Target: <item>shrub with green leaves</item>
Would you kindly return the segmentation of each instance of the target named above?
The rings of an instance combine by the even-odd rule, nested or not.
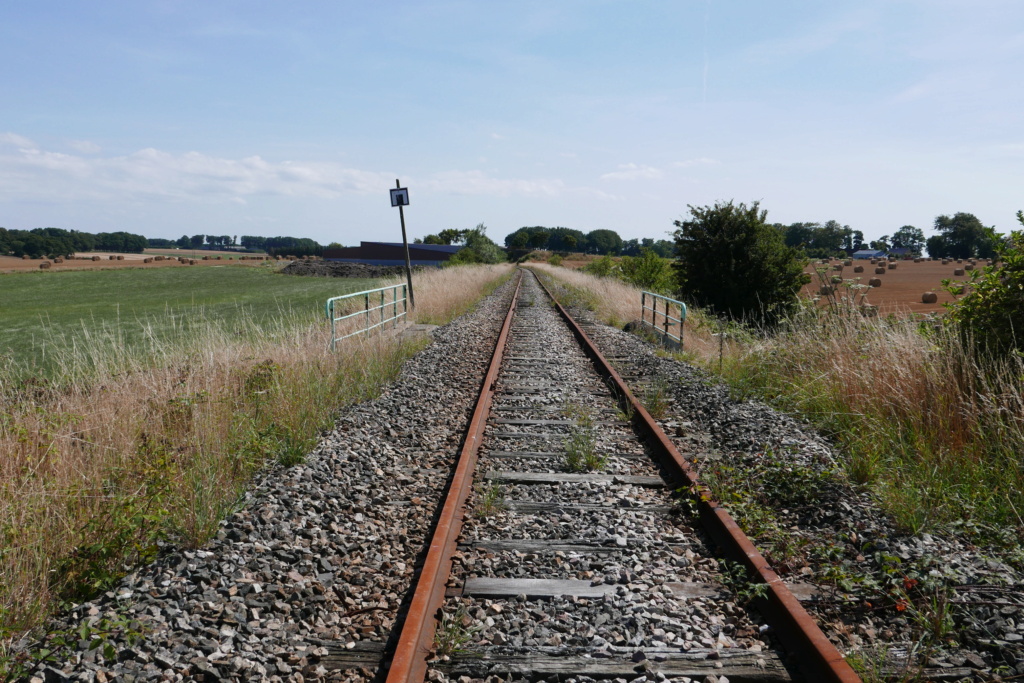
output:
[[[950,317],[959,327],[962,336],[980,351],[998,356],[1004,356],[1024,349],[1024,231],[1014,231],[997,248],[999,264],[972,272],[968,293],[949,305]],[[950,291],[959,285],[950,281],[943,282]],[[1017,218],[1024,225],[1024,212],[1018,211]]]
[[[798,291],[810,278],[803,271],[805,261],[799,251],[786,245],[781,233],[766,222],[766,211],[760,210],[758,201],[747,207],[744,203],[736,204],[731,201],[717,203],[712,207],[690,207],[690,220],[675,221],[676,265],[681,294],[685,300],[731,318],[769,327],[775,326],[798,306]]]

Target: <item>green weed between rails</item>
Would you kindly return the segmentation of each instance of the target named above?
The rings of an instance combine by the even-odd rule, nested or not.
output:
[[[452,613],[446,610],[442,611],[440,623],[435,633],[434,646],[436,655],[441,658],[446,658],[467,652],[465,646],[472,641],[474,635],[481,629],[481,625],[474,625],[474,621],[464,604],[460,604]]]
[[[585,407],[571,404],[564,413],[576,423],[571,427],[569,437],[563,441],[563,462],[567,470],[571,472],[601,471],[607,465],[607,458],[598,452],[596,431],[593,419]]]
[[[476,487],[477,499],[473,509],[474,515],[480,519],[491,517],[506,510],[508,506],[505,496],[505,487],[494,483],[486,485],[479,485]]]
[[[201,545],[215,533],[220,519],[235,506],[254,475],[271,463],[291,464],[302,459],[316,443],[319,434],[332,426],[338,408],[373,397],[398,373],[403,362],[429,341],[402,341],[394,334],[343,344],[335,354],[327,350],[325,323],[296,324],[293,318],[284,318],[254,334],[234,335],[217,326],[172,344],[155,345],[150,357],[86,354],[88,360],[99,359],[102,374],[70,366],[66,385],[17,383],[8,376],[8,387],[15,387],[0,404],[0,645],[37,626],[63,601],[79,600],[111,587],[127,567],[150,559],[162,543],[191,547]],[[421,294],[425,303],[438,309],[437,292],[425,287]],[[456,290],[465,298],[475,298],[480,290],[471,283]],[[465,306],[465,302],[444,291],[445,305]],[[500,275],[489,271],[479,276],[492,280]]]
[[[657,420],[666,416],[670,404],[669,389],[668,383],[663,379],[658,379],[644,388],[643,394],[641,402],[651,417]]]

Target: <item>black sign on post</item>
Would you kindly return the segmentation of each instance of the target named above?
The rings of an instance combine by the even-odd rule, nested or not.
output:
[[[404,217],[404,206],[409,204],[408,189],[401,187],[400,181],[396,178],[396,188],[390,190],[391,200],[392,207],[399,207],[405,260],[408,290],[409,306],[411,310],[415,308],[411,274],[411,264]]]

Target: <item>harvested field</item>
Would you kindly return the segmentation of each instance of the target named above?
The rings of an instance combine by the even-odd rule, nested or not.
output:
[[[186,262],[194,259],[197,265],[213,266],[230,264],[234,265],[257,266],[263,264],[264,260],[248,258],[238,261],[238,254],[222,256],[222,260],[200,260],[208,253],[203,252],[163,250],[147,250],[141,254],[116,254],[108,252],[97,252],[79,253],[70,258],[52,261],[52,271],[168,267],[179,267],[184,264],[178,258],[184,258]],[[32,259],[8,256],[0,256],[0,273],[35,271],[41,270],[39,264],[50,259]],[[157,255],[164,257],[157,261]]]
[[[878,307],[881,314],[910,312],[920,314],[946,312],[943,304],[953,302],[953,296],[942,288],[941,281],[946,278],[965,282],[969,276],[953,274],[956,268],[963,268],[963,264],[958,265],[954,262],[944,265],[939,260],[915,262],[911,260],[897,262],[899,267],[890,269],[884,263],[876,264],[877,269],[866,261],[854,261],[852,266],[843,266],[842,261],[833,260],[824,264],[812,263],[804,270],[812,276],[812,282],[803,288],[802,293],[808,297],[817,296],[821,285],[815,273],[815,268],[826,268],[826,276],[841,275],[844,280],[854,280],[862,284],[868,284],[868,278],[872,275],[881,281],[880,285],[869,290],[867,302]],[[923,304],[921,296],[927,292],[936,292],[935,302]],[[866,272],[854,272],[857,266],[865,266]],[[979,261],[979,268],[985,261]],[[840,267],[840,271],[835,270],[836,265]]]

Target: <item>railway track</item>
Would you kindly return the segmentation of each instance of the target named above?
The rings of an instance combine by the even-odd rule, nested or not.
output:
[[[684,460],[581,329],[549,296],[532,273],[525,270],[501,335],[410,604],[397,637],[386,680],[393,682],[498,678],[505,680],[673,679],[677,680],[786,681],[795,676],[816,681],[855,681],[859,679],[724,511],[700,492]],[[674,490],[698,491],[696,502],[682,505]],[[758,613],[739,604],[754,596]]]

